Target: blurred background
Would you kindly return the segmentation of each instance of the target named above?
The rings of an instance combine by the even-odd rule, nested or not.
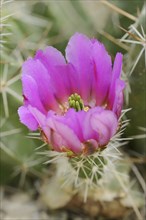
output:
[[[146,189],[145,184],[146,170],[145,172],[146,154],[145,146],[146,140],[146,74],[145,70],[146,56],[146,5],[143,0],[115,0],[111,1],[89,0],[40,0],[1,0],[0,49],[0,74],[1,78],[0,83],[0,100],[1,104],[0,113],[0,126],[1,132],[0,136],[1,166],[0,176],[1,192],[1,219],[27,219],[44,220],[48,219],[55,220],[59,219],[66,220],[99,219],[97,220],[114,219],[122,220],[135,219],[144,219],[145,212],[143,195]],[[127,84],[125,91],[125,109],[132,108],[126,115],[130,122],[125,131],[123,138],[132,138],[122,148],[123,155],[126,159],[127,166],[125,171],[129,178],[136,187],[136,193],[134,198],[137,203],[131,206],[114,197],[110,193],[107,201],[95,200],[91,197],[89,201],[85,204],[81,202],[80,196],[58,190],[52,178],[55,171],[53,166],[44,164],[47,159],[38,153],[47,149],[47,145],[43,147],[43,143],[37,133],[31,135],[28,130],[19,121],[17,111],[18,107],[22,105],[21,68],[24,61],[29,57],[34,55],[36,50],[43,49],[48,45],[54,46],[64,54],[67,43],[69,39],[75,32],[80,32],[85,34],[90,37],[94,37],[103,42],[112,58],[114,59],[116,53],[121,52],[124,54],[123,77]]]

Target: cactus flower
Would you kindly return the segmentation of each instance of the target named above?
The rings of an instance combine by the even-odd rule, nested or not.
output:
[[[111,59],[102,43],[94,39],[90,39],[86,36],[77,32],[71,38],[66,48],[66,59],[56,48],[49,46],[43,51],[38,49],[34,58],[28,58],[24,63],[22,69],[22,82],[24,101],[24,105],[19,108],[18,112],[21,122],[27,126],[32,131],[39,129],[44,141],[47,142],[52,149],[59,152],[67,152],[76,155],[89,155],[98,150],[104,149],[110,140],[117,132],[119,125],[119,117],[120,117],[123,104],[123,91],[125,84],[120,78],[122,66],[122,54],[117,52],[113,66]]]

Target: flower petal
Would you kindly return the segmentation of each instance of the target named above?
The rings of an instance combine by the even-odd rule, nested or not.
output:
[[[92,44],[89,38],[82,34],[76,33],[70,39],[66,49],[66,57],[67,61],[73,65],[76,71],[76,73],[78,76],[78,80],[80,88],[80,93],[79,93],[84,100],[88,100],[90,96],[91,83],[92,77],[91,70],[92,72],[92,65],[91,54]]]
[[[55,98],[54,94],[54,90],[51,84],[50,77],[46,69],[42,63],[38,60],[37,60],[30,58],[28,60],[24,62],[22,70],[22,74],[23,76],[28,75],[32,77],[35,81],[37,85],[40,98],[43,105],[46,110],[50,109],[54,109],[54,110],[58,109],[58,104]]]
[[[115,58],[112,74],[111,84],[110,86],[109,95],[108,97],[110,109],[112,109],[114,102],[116,91],[116,80],[120,78],[120,76],[122,68],[122,55],[121,53],[117,53]]]
[[[60,102],[65,100],[63,99],[65,99],[67,95],[67,91],[65,86],[64,83],[67,77],[66,73],[64,71],[66,64],[65,58],[63,56],[58,50],[52,47],[48,47],[43,51],[39,50],[36,55],[34,59],[39,60],[46,69],[50,78],[51,85],[54,90],[55,96]]]
[[[20,116],[20,121],[27,126],[30,130],[34,131],[37,130],[38,126],[38,122],[37,121],[34,117],[30,112],[27,107],[23,106],[21,106],[18,110],[19,118]]]
[[[125,82],[121,80],[117,79],[116,81],[115,90],[115,96],[113,105],[113,109],[112,109],[118,117],[120,116],[123,105],[124,95],[123,96],[123,91],[125,87]]]
[[[30,105],[27,107],[30,112],[37,121],[39,125],[39,127],[43,128],[44,125],[45,127],[46,116],[42,113],[36,108],[35,108]]]
[[[83,126],[83,130],[84,140],[86,141],[90,139],[93,139],[98,140],[98,134],[97,132],[93,130],[91,123],[91,119],[94,113],[97,112],[98,114],[98,112],[100,113],[103,109],[99,107],[97,107],[90,109],[86,114],[86,115],[83,121],[82,122]]]
[[[65,117],[60,117],[60,122],[62,122],[62,123],[67,125],[67,126],[73,130],[78,137],[81,143],[82,142],[84,141],[83,132],[84,127],[83,126],[83,122],[85,118],[86,113],[85,111],[81,111],[77,112],[73,109],[69,109],[67,113],[63,116]]]
[[[46,112],[46,111],[41,101],[39,94],[38,87],[35,80],[29,75],[23,75],[22,78],[23,88],[23,92],[25,104],[30,104],[35,107],[39,109],[42,112]]]
[[[60,151],[64,148],[64,147],[69,149],[76,153],[79,153],[81,150],[81,143],[79,139],[73,129],[72,129],[64,123],[62,123],[62,120],[63,116],[56,115],[55,112],[51,111],[48,114],[48,116],[46,116],[39,111],[37,109],[30,106],[28,106],[28,108],[31,113],[38,123],[40,128],[43,132],[47,138],[47,142],[51,144],[55,150]]]
[[[50,46],[46,47],[44,51],[40,50],[38,50],[36,54],[34,59],[38,60],[36,59],[38,59],[44,62],[43,63],[46,67],[47,65],[47,68],[51,70],[52,68],[52,67],[60,65],[62,65],[66,64],[65,58],[63,56],[60,51],[59,52],[56,48]]]
[[[60,147],[60,149],[64,147],[69,149],[76,153],[82,152],[81,151],[81,143],[79,139],[75,133],[70,127],[65,124],[61,122],[60,122],[59,118],[62,116],[58,117],[55,117],[49,118],[47,120],[47,125],[52,129],[54,133],[58,134],[60,139],[60,143],[57,142],[57,140],[55,140],[56,145],[59,147]],[[60,144],[61,143],[64,145],[60,146]]]
[[[103,105],[106,98],[108,94],[109,89],[111,80],[112,66],[112,64],[111,59],[106,50],[103,44],[102,45],[99,41],[95,41],[93,44],[93,48],[92,52],[94,69],[94,74],[92,82],[92,93],[95,98],[96,96],[96,105]]]
[[[111,111],[107,110],[102,110],[104,111],[97,111],[92,115],[91,120],[91,126],[93,130],[97,132],[99,136],[98,139],[98,143],[101,145],[105,145],[109,142],[112,137],[116,132],[117,131],[118,123],[116,115]]]

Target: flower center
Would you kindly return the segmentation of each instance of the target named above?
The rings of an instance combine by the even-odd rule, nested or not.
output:
[[[84,110],[84,104],[82,98],[81,100],[81,96],[76,93],[72,94],[71,96],[69,96],[68,100],[69,106],[70,108],[74,108],[77,112],[81,110]]]

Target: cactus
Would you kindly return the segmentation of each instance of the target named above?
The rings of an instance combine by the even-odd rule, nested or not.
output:
[[[1,50],[0,73],[1,78],[0,85],[0,94],[1,104],[0,119],[1,138],[0,142],[1,158],[1,185],[27,189],[33,188],[34,183],[38,180],[40,197],[45,199],[44,204],[50,207],[48,190],[54,190],[50,181],[57,181],[55,187],[62,186],[61,198],[63,202],[64,191],[68,193],[72,191],[71,196],[68,196],[63,204],[56,208],[65,207],[73,211],[74,199],[87,202],[92,201],[101,203],[106,202],[110,205],[118,197],[121,207],[134,209],[135,219],[142,219],[143,217],[141,209],[144,205],[144,199],[142,195],[144,188],[144,181],[142,176],[145,172],[142,168],[145,161],[144,155],[137,158],[132,158],[118,148],[124,144],[127,152],[127,148],[138,152],[144,154],[144,146],[145,134],[143,134],[146,123],[144,118],[145,86],[145,76],[144,72],[145,68],[145,30],[144,22],[145,18],[145,6],[142,1],[135,1],[130,7],[126,1],[106,2],[108,1],[90,1],[86,3],[82,1],[32,1],[15,1],[1,0],[1,11],[2,17],[0,39]],[[17,109],[22,103],[21,68],[22,64],[29,56],[33,56],[36,50],[43,49],[48,45],[54,46],[63,52],[68,39],[73,33],[78,31],[83,32],[104,42],[110,53],[114,57],[116,52],[121,50],[124,55],[123,77],[127,82],[125,93],[126,101],[125,108],[133,108],[123,118],[124,121],[123,130],[128,123],[126,117],[130,118],[131,120],[126,131],[118,136],[118,140],[114,141],[114,148],[112,152],[108,152],[108,149],[102,152],[101,159],[98,153],[99,159],[95,159],[89,156],[88,160],[83,165],[80,172],[80,161],[84,161],[84,159],[72,158],[70,163],[69,159],[62,154],[48,151],[48,146],[42,142],[38,133],[30,133],[19,121],[17,113]],[[134,172],[133,179],[136,182],[134,186],[129,172]],[[101,195],[101,191],[105,197],[100,196],[94,197],[97,192]],[[92,214],[84,208],[85,204],[83,204],[83,212]],[[135,139],[128,144],[129,136]],[[143,174],[139,172],[137,164],[139,164]],[[99,212],[98,214],[108,216],[109,211],[103,214]],[[97,165],[100,166],[100,171],[96,172]],[[143,130],[138,132],[138,127],[143,127]],[[70,172],[64,173],[67,166]],[[137,16],[136,8],[140,8]],[[86,167],[91,168],[91,174]],[[48,199],[44,194],[48,195]],[[144,139],[137,139],[141,137]]]

